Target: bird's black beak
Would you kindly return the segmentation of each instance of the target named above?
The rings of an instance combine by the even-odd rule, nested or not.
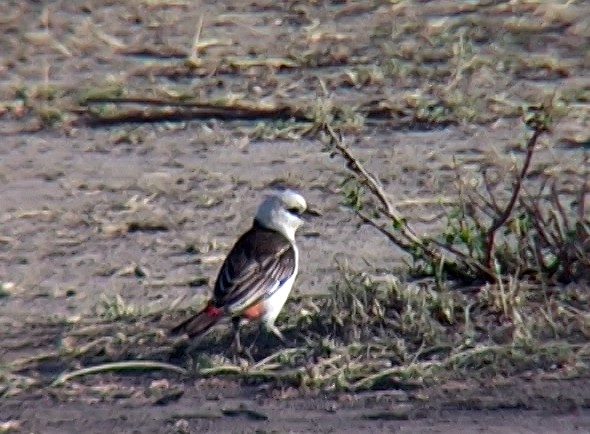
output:
[[[300,215],[306,220],[308,220],[312,218],[320,217],[322,214],[318,211],[312,208],[306,208],[306,210]]]

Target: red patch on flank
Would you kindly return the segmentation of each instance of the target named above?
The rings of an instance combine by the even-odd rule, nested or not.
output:
[[[262,302],[254,305],[246,309],[242,312],[242,316],[250,320],[256,319],[261,317],[263,315],[264,311],[263,307],[263,303]]]
[[[212,304],[208,304],[206,308],[205,309],[205,313],[211,317],[218,317],[222,315],[223,311],[223,309],[217,307]]]

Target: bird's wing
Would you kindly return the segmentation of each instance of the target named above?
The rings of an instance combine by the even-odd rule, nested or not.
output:
[[[295,272],[296,260],[296,255],[293,244],[281,234],[275,231],[265,229],[255,225],[253,228],[240,237],[226,258],[219,272],[214,289],[214,296],[215,304],[219,307],[223,307],[233,314],[237,314],[272,294]]]

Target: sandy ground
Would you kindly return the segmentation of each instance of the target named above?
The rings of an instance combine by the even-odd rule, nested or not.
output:
[[[306,226],[300,235],[301,269],[296,291],[325,293],[338,274],[337,262],[378,274],[402,268],[400,253],[372,230],[357,225],[357,219],[342,205],[339,190],[345,170],[339,159],[330,159],[317,140],[253,140],[242,128],[247,125],[216,120],[102,127],[40,128],[36,116],[0,117],[0,278],[9,294],[0,298],[0,364],[56,345],[57,340],[22,336],[23,323],[41,324],[44,319],[90,317],[118,294],[129,304],[155,310],[180,299],[185,307],[206,292],[232,240],[249,226],[257,202],[272,186],[291,185],[301,190],[311,204],[323,211],[323,218]],[[0,422],[17,421],[17,432],[52,433],[310,432],[489,433],[565,433],[590,431],[590,387],[587,378],[559,381],[530,378],[503,379],[499,384],[467,383],[423,389],[347,395],[271,389],[212,379],[186,383],[151,373],[143,375],[105,375],[81,381],[84,387],[64,390],[38,389],[0,400]],[[155,82],[163,82],[169,91],[182,84],[203,96],[213,95],[214,78],[201,76],[202,84],[195,85],[190,77],[156,77],[141,73],[142,62],[114,50],[120,41],[128,47],[174,47],[186,53],[201,13],[208,17],[203,37],[233,39],[233,45],[211,48],[209,56],[257,54],[283,55],[275,40],[297,49],[297,29],[312,24],[316,11],[327,32],[354,32],[370,21],[376,28],[393,19],[415,19],[420,7],[400,12],[386,2],[377,8],[349,2],[318,6],[310,2],[251,2],[241,8],[229,2],[204,2],[202,9],[178,6],[161,7],[109,2],[59,2],[45,10],[40,2],[8,2],[0,7],[7,18],[0,23],[11,37],[0,43],[5,53],[0,70],[2,95],[9,96],[17,84],[34,88],[45,81],[43,70],[48,67],[51,83],[69,93],[72,88],[122,79],[131,89],[145,89]],[[440,207],[416,204],[415,198],[435,200],[448,194],[454,178],[453,159],[459,159],[465,170],[478,172],[492,161],[509,161],[508,152],[523,135],[516,118],[478,125],[462,124],[428,131],[392,130],[378,126],[369,127],[353,139],[357,155],[376,171],[396,204],[424,231],[440,223]],[[550,166],[576,176],[581,166],[589,121],[578,117],[559,124],[553,137],[544,141],[534,163],[540,172]],[[255,73],[243,77],[223,71],[216,90],[248,93],[263,98],[268,82]],[[568,31],[549,46],[548,51],[562,53],[561,59],[577,59],[580,36],[574,19]],[[368,34],[358,31],[359,38],[339,45],[343,62],[358,58],[364,46],[368,60],[379,50]],[[590,81],[582,61],[572,64],[572,73],[548,83],[588,89]],[[297,83],[310,91],[309,75],[273,76],[273,91],[289,96],[299,92],[284,83]],[[363,93],[396,92],[388,82],[366,89],[347,87],[339,94],[345,102]],[[158,381],[167,381],[180,395],[165,404],[152,393]],[[525,77],[507,88],[528,95],[545,86]],[[444,1],[438,10],[432,1],[422,12],[444,17]],[[329,65],[326,73],[337,85],[340,74]],[[579,7],[579,23],[585,23],[589,7]],[[415,83],[409,78],[396,84],[410,89]],[[140,140],[120,140],[131,133]],[[533,44],[531,50],[544,51],[544,46]],[[288,21],[290,32],[276,20]]]

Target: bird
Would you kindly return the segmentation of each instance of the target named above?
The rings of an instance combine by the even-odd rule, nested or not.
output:
[[[256,212],[251,228],[239,237],[227,255],[218,273],[212,296],[201,311],[170,330],[173,335],[185,334],[190,339],[201,336],[221,320],[230,317],[234,332],[233,346],[236,352],[242,352],[240,337],[240,327],[244,322],[258,321],[263,328],[275,335],[285,345],[286,339],[274,323],[288,298],[299,270],[299,252],[295,242],[296,231],[302,226],[307,217],[318,217],[320,213],[310,208],[302,195],[291,189],[274,190],[263,199]]]

